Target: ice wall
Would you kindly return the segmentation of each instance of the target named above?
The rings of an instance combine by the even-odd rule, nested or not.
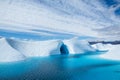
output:
[[[79,40],[78,38],[74,38],[65,40],[61,41],[63,40],[53,40],[37,41],[32,41],[24,40],[14,39],[10,39],[0,38],[0,62],[4,62],[17,61],[22,60],[28,57],[38,57],[45,56],[54,55],[69,54],[79,54],[89,52],[93,52],[97,50],[92,47],[91,46],[88,42],[83,40]]]
[[[9,45],[5,38],[0,38],[0,62],[10,62],[15,61],[24,60],[25,58],[25,56],[20,53]]]
[[[9,39],[7,40],[12,47],[18,51],[23,54],[27,57],[43,56],[45,56],[57,54],[62,54],[60,52],[60,48],[62,44],[62,42],[58,40],[54,40],[40,41],[22,41],[13,39]]]

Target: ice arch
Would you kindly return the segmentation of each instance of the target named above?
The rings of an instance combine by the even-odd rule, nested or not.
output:
[[[97,50],[92,47],[91,46],[88,42],[83,40],[79,40],[78,38],[74,38],[65,40],[61,41],[63,40],[54,40],[38,41],[29,41],[14,39],[10,39],[0,38],[0,62],[6,62],[17,61],[25,59],[27,57],[35,57],[44,56],[65,54],[79,54],[83,53],[96,51]]]

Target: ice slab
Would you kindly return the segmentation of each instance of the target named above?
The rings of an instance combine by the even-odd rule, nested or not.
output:
[[[116,60],[120,60],[120,55],[119,48],[120,50],[120,45],[106,45],[109,50],[109,51],[105,53],[100,55],[100,57],[101,57],[105,59]]]
[[[58,40],[53,40],[39,41],[24,41],[12,39],[8,39],[9,44],[15,49],[26,56],[27,57],[32,57],[45,56],[59,54],[61,54],[60,49],[61,45],[63,44],[62,41]]]
[[[6,40],[5,38],[0,38],[0,62],[10,62],[15,61],[24,60],[25,58],[25,56],[24,55],[20,53],[9,45],[9,44]]]

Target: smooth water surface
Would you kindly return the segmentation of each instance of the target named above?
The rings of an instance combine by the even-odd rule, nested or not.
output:
[[[97,57],[99,55],[60,55],[56,56],[43,57],[35,58],[30,58],[23,61],[7,63],[0,63],[0,80],[120,80],[120,61],[116,61],[104,59]]]

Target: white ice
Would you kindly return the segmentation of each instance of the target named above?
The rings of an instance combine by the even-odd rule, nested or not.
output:
[[[64,53],[64,50],[68,51],[68,54],[82,54],[88,52],[94,52],[99,50],[100,51],[106,51],[107,49],[107,52],[103,54],[98,55],[98,57],[104,58],[107,59],[120,60],[120,55],[119,53],[120,45],[103,44],[99,43],[100,44],[96,44],[92,46],[87,42],[89,41],[84,40],[80,40],[80,39],[76,37],[74,38],[68,39],[61,41],[63,40],[54,40],[38,41],[30,41],[24,40],[10,39],[0,38],[0,62],[9,62],[23,60],[27,58],[28,57],[37,57],[53,55],[58,55],[62,54],[62,50]],[[62,47],[63,46],[65,47]]]
[[[0,38],[0,62],[10,62],[15,61],[24,60],[25,58],[25,56],[24,55],[20,53],[9,45],[9,44],[6,40],[5,38]]]
[[[97,43],[97,44],[92,45],[92,47],[99,51],[108,51],[108,49],[106,45],[101,43]]]
[[[113,60],[120,60],[120,50],[119,52],[120,48],[120,45],[106,45],[109,51],[105,53],[100,55],[101,58]]]
[[[92,52],[95,51],[93,52],[97,51],[87,42],[89,41],[83,40],[79,40],[79,39],[75,37],[76,38],[68,39],[70,40],[65,40],[63,41],[66,46],[67,47],[70,54],[76,54],[88,52]]]
[[[60,48],[63,43],[61,41],[57,40],[53,40],[39,41],[24,41],[12,39],[8,39],[9,44],[15,49],[27,57],[31,57],[46,56],[51,55],[60,54]]]

